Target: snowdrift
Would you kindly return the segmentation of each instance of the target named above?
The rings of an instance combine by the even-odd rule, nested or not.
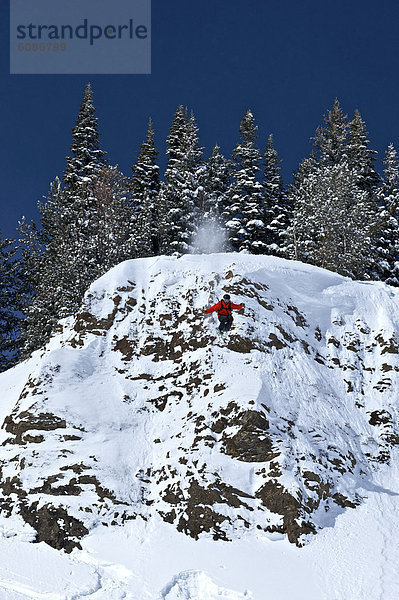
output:
[[[378,473],[390,460],[392,448],[399,443],[398,410],[398,291],[380,283],[355,282],[319,268],[275,258],[237,254],[145,258],[120,264],[92,285],[78,314],[61,322],[47,347],[0,377],[1,415],[0,466],[1,514],[18,520],[30,538],[70,552],[99,525],[115,528],[139,520],[148,523],[159,518],[187,536],[227,541],[241,539],[252,532],[269,539],[283,535],[299,547],[311,541],[319,530],[333,526],[341,512],[359,510],[366,490],[378,489]],[[215,302],[227,291],[235,302],[246,302],[245,310],[235,314],[233,330],[225,338],[218,335],[216,317],[202,315],[201,309]],[[214,597],[244,597],[216,592],[205,576],[192,574],[168,586],[163,598],[187,598],[180,589],[192,585]]]

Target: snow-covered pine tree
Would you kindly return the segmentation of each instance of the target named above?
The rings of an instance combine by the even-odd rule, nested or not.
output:
[[[182,186],[182,177],[180,174],[183,170],[183,166],[185,162],[185,158],[183,146],[183,141],[187,125],[187,109],[180,104],[174,116],[171,126],[169,134],[166,141],[167,145],[166,150],[168,161],[165,172],[165,182],[162,183],[158,197],[158,205],[162,207],[160,227],[162,231],[161,250],[162,254],[171,254],[175,251],[180,252],[188,249],[187,239],[191,236],[187,234],[187,214],[190,208],[184,205],[181,192]],[[187,248],[183,249],[183,243]]]
[[[203,221],[204,215],[207,208],[207,199],[205,187],[206,183],[206,166],[203,156],[203,147],[200,147],[199,142],[198,127],[192,110],[190,116],[187,121],[186,132],[184,139],[184,146],[186,157],[186,163],[185,168],[182,173],[184,182],[183,192],[185,198],[184,202],[192,211],[192,222],[189,229],[189,249],[192,250],[192,246],[198,230],[198,228]]]
[[[195,204],[198,208],[199,201],[198,199],[203,191],[203,185],[205,178],[205,163],[203,157],[203,152],[204,148],[199,146],[199,138],[198,131],[199,131],[193,111],[192,110],[190,116],[187,121],[186,135],[183,143],[187,153],[187,165],[193,180],[191,184],[194,196],[197,199]]]
[[[72,138],[71,151],[72,156],[67,158],[67,165],[64,176],[64,187],[58,177],[51,186],[49,195],[44,203],[39,204],[42,228],[38,231],[34,225],[22,224],[21,230],[24,253],[25,272],[32,290],[30,305],[25,307],[26,320],[23,326],[24,350],[25,356],[43,344],[48,338],[57,320],[73,313],[79,307],[84,293],[89,285],[112,266],[121,261],[135,256],[137,240],[130,230],[131,207],[127,199],[125,180],[115,167],[108,166],[99,145],[97,124],[90,86],[87,86]]]
[[[237,251],[246,250],[256,254],[266,252],[267,248],[265,241],[265,225],[263,219],[263,187],[256,177],[260,167],[261,155],[256,145],[257,135],[257,128],[251,110],[247,110],[241,122],[239,129],[240,138],[233,152],[232,175],[232,182],[228,191],[229,200],[224,212],[225,223],[228,233],[228,239],[232,249]]]
[[[93,189],[93,195],[96,200],[97,207],[93,215],[93,234],[94,246],[96,253],[95,260],[98,270],[98,276],[104,273],[117,264],[125,260],[137,257],[141,246],[141,241],[139,233],[136,229],[129,227],[132,217],[132,202],[127,196],[128,183],[123,175],[116,166],[105,165],[95,179]]]
[[[98,126],[98,120],[95,115],[96,109],[93,103],[93,97],[90,82],[85,87],[82,103],[80,107],[76,124],[72,130],[71,155],[67,157],[67,165],[65,170],[63,179],[65,184],[70,190],[93,181],[95,177],[100,171],[105,162],[105,152],[100,148]]]
[[[272,133],[268,138],[267,146],[264,155],[264,179],[263,183],[264,195],[263,219],[265,224],[265,242],[267,245],[266,253],[274,255],[281,256],[286,256],[286,233],[289,223],[290,218],[287,197],[284,192],[283,180],[281,175],[280,160],[277,152],[274,146]]]
[[[318,164],[316,158],[315,153],[312,151],[309,157],[306,158],[301,161],[296,171],[294,172],[293,177],[294,180],[292,186],[298,188],[302,185],[304,179],[308,178],[310,174],[314,172],[317,168]]]
[[[220,147],[216,144],[212,150],[212,152],[206,163],[205,182],[205,193],[206,201],[203,212],[205,218],[220,220],[221,216],[227,205],[228,199],[228,192],[230,180],[231,168],[230,162],[223,155],[220,150]]]
[[[155,146],[154,139],[154,132],[151,119],[150,117],[146,139],[141,145],[139,153],[136,161],[132,168],[132,174],[130,188],[132,206],[131,221],[131,229],[137,234],[137,240],[138,256],[151,256],[159,254],[160,248],[160,212],[158,204],[160,185],[159,167],[157,164],[157,159],[158,153]]]
[[[355,176],[357,185],[360,190],[366,192],[367,196],[367,200],[363,205],[364,210],[368,213],[364,215],[364,222],[372,221],[369,228],[370,242],[367,260],[364,266],[364,275],[367,277],[375,277],[377,256],[378,252],[380,229],[381,225],[380,220],[380,212],[377,201],[378,197],[378,186],[380,178],[375,169],[375,164],[377,152],[371,149],[366,126],[358,110],[356,109],[352,120],[349,124],[349,134],[347,142],[346,159]]]
[[[346,144],[348,136],[348,123],[347,116],[343,114],[338,99],[335,99],[332,109],[328,111],[324,118],[324,126],[320,127],[316,130],[316,134],[313,139],[317,157],[319,164],[326,166],[337,165],[347,158],[347,153]]]
[[[161,181],[159,191],[156,199],[156,203],[159,227],[159,254],[163,254],[167,255],[173,253],[171,245],[175,231],[172,223],[168,222],[168,217],[172,209],[171,189],[166,181]]]
[[[45,343],[58,320],[71,314],[79,307],[83,294],[91,282],[121,261],[135,257],[135,240],[126,224],[130,217],[130,207],[127,202],[125,180],[116,167],[104,165],[93,180],[90,193],[86,196],[92,207],[90,222],[90,236],[87,229],[76,226],[84,217],[77,212],[77,206],[70,206],[70,194],[58,178],[51,184],[50,192],[44,203],[39,203],[41,226],[39,231],[34,224],[21,223],[20,228],[26,277],[32,290],[31,299],[25,309],[26,318],[22,327],[22,335],[24,343],[23,355],[28,356],[31,352]]]
[[[81,254],[77,249],[79,232],[70,218],[71,205],[69,195],[58,178],[50,185],[50,191],[44,203],[39,203],[41,227],[39,230],[34,223],[29,224],[23,219],[19,227],[25,279],[29,293],[24,309],[25,319],[21,326],[23,345],[22,354],[24,358],[47,341],[58,319],[71,314],[79,305],[81,297],[82,278],[88,266],[82,264]]]
[[[19,262],[14,258],[17,251],[14,241],[0,236],[0,372],[14,365],[18,357],[20,342],[19,328],[20,324],[20,319],[18,314],[21,309],[22,289],[22,283]]]
[[[165,174],[165,183],[161,187],[159,197],[159,206],[162,213],[161,227],[163,231],[163,237],[161,245],[162,252],[168,254],[175,253],[187,253],[196,231],[201,205],[203,201],[204,189],[205,169],[203,161],[203,150],[199,145],[197,125],[193,114],[188,117],[186,108],[179,106],[176,112],[167,141],[167,154],[169,158]]]
[[[355,116],[354,121],[349,124],[336,99],[333,106],[324,119],[324,126],[317,130],[314,140],[316,154],[302,164],[290,189],[290,198],[293,204],[294,218],[289,231],[291,237],[290,256],[339,272],[352,277],[368,278],[373,265],[373,251],[374,239],[377,226],[375,197],[370,186],[373,176],[371,171],[373,154],[368,148],[367,132],[359,113]]]
[[[357,179],[357,184],[360,189],[372,194],[379,183],[379,177],[375,168],[375,164],[377,152],[371,149],[366,126],[358,110],[356,109],[352,120],[349,124],[349,136],[347,142],[347,148],[346,152],[349,166],[355,171]]]
[[[22,256],[21,265],[21,275],[24,287],[24,292],[22,306],[22,312],[25,317],[21,322],[21,342],[20,355],[22,359],[26,358],[35,350],[45,343],[50,335],[56,320],[56,309],[53,305],[58,287],[58,273],[56,269],[46,268],[44,249],[44,232],[38,230],[34,222],[28,223],[24,216],[18,225],[19,237],[19,247]],[[51,186],[52,191],[56,185],[55,181]]]
[[[72,131],[71,156],[67,156],[67,165],[63,177],[65,185],[49,202],[52,206],[41,208],[42,224],[45,232],[49,232],[50,238],[58,240],[59,246],[58,256],[66,265],[64,270],[65,276],[60,284],[62,290],[61,295],[65,300],[62,315],[70,314],[78,308],[84,293],[90,283],[105,271],[99,262],[98,235],[101,218],[101,208],[94,191],[99,177],[106,165],[105,152],[100,148],[98,128],[98,120],[95,114],[91,86],[87,84],[85,89],[76,124]],[[47,208],[52,212],[58,212],[58,218],[62,224],[62,231],[59,226],[44,225],[46,218],[44,214]]]
[[[200,176],[199,181],[204,184],[199,188],[199,192],[197,196],[197,215],[196,228],[191,245],[191,251],[195,253],[210,253],[228,251],[228,245],[226,237],[226,232],[223,221],[222,214],[227,202],[227,195],[230,179],[230,164],[221,153],[218,145],[215,145],[210,156],[203,167],[199,172]]]
[[[293,215],[294,211],[300,211],[300,207],[304,206],[303,190],[306,189],[306,183],[311,174],[317,167],[317,162],[313,150],[309,156],[301,161],[297,169],[293,174],[293,182],[288,189],[287,194],[287,203],[290,208],[290,219],[286,230],[283,234],[283,243],[285,250],[285,256],[289,258],[297,258],[296,241],[296,231],[293,220]],[[298,214],[296,218],[298,219]]]
[[[333,165],[320,165],[316,168],[306,171],[300,183],[291,190],[294,205],[293,220],[289,230],[292,237],[293,258],[335,271],[350,277],[363,278],[365,274],[365,267],[369,254],[371,239],[372,218],[367,193],[358,189],[355,174],[345,162]]]
[[[231,166],[230,161],[226,159],[220,151],[220,148],[217,143],[212,149],[212,152],[206,163],[206,194],[208,202],[207,207],[207,212],[211,216],[215,215],[218,219],[227,205],[227,194],[229,187],[231,171]]]
[[[375,272],[375,276],[390,285],[399,286],[399,163],[396,150],[392,143],[387,148],[384,160],[384,174],[383,185],[379,190],[377,196],[379,207],[379,219],[380,225],[378,235],[377,255]]]

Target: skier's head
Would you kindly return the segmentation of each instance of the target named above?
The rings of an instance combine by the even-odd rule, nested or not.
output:
[[[224,294],[223,299],[223,300],[228,301],[230,301],[230,295],[228,294]]]

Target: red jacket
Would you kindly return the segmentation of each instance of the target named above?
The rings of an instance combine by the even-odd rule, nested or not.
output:
[[[227,302],[223,300],[213,306],[207,309],[205,313],[211,313],[217,311],[219,316],[230,316],[233,310],[238,310],[243,308],[243,304],[235,304],[229,301]]]

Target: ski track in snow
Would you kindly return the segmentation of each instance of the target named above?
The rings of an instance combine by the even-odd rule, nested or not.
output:
[[[39,561],[40,571],[44,574],[40,577],[34,574],[27,575],[23,573],[23,565],[27,565],[32,557],[32,553],[28,552],[26,557],[23,550],[19,556],[20,568],[11,570],[0,565],[0,598],[6,600],[21,600],[25,599],[50,600],[136,600],[133,592],[128,591],[126,582],[130,578],[131,574],[124,566],[98,561],[82,552],[70,558],[55,551],[58,561],[65,563],[69,566],[68,578],[63,581],[65,585],[64,590],[58,581],[44,581],[49,578],[50,573],[46,570],[47,564],[45,560]],[[36,562],[42,551],[45,555],[49,550],[41,548],[42,544],[35,547],[36,554],[35,558]],[[60,570],[55,569],[53,575],[56,580],[63,577],[63,564]],[[55,588],[50,591],[43,591],[48,588]]]

